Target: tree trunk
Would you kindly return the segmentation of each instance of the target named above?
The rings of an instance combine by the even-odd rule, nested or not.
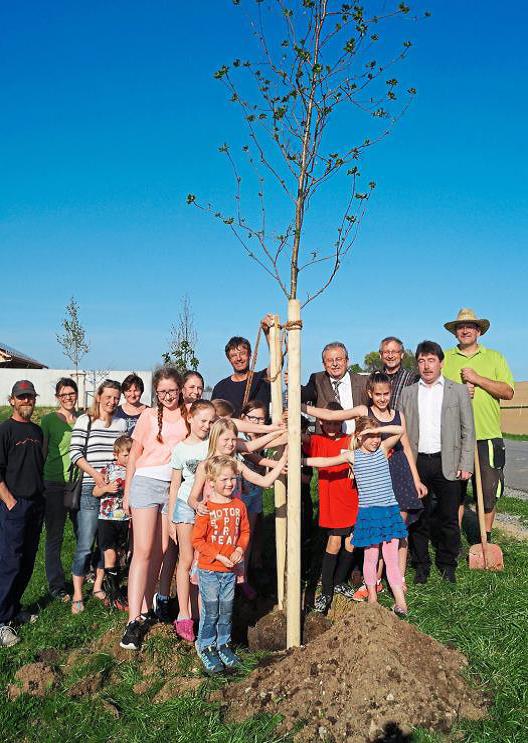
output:
[[[300,379],[301,337],[300,328],[289,328],[288,341],[288,469],[287,510],[287,647],[299,646],[301,639],[301,509],[301,401]],[[288,322],[300,322],[300,301],[292,298],[288,303]]]
[[[285,568],[286,564],[286,489],[284,477],[281,476],[274,484],[275,528],[278,609],[284,609]],[[269,343],[270,347],[271,396],[272,414],[272,423],[279,423],[282,419],[283,406],[282,391],[281,356],[281,345],[279,321],[279,317],[274,314],[274,324],[270,329]]]

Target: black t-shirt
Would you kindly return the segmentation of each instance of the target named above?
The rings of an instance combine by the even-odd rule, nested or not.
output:
[[[41,428],[33,422],[18,422],[11,418],[0,424],[0,482],[4,482],[11,493],[16,499],[20,498],[33,499],[41,496],[44,490],[43,481],[43,467],[44,463],[43,450],[43,434]]]
[[[240,414],[246,386],[246,381],[235,382],[229,376],[216,384],[212,393],[212,399],[222,399],[226,400],[232,404],[235,410],[234,417],[240,417]],[[267,380],[267,370],[262,370],[254,373],[252,381],[250,394],[247,400],[260,400],[265,406],[268,412],[271,398],[270,384]]]

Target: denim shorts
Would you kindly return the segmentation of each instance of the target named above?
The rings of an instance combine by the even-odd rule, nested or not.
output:
[[[179,523],[194,524],[196,515],[194,509],[189,506],[186,502],[181,499],[177,499],[174,510],[172,519],[173,523]]]
[[[130,488],[129,499],[129,506],[133,508],[138,508],[140,509],[157,507],[159,511],[166,510],[168,500],[169,488],[169,482],[152,478],[134,475]]]
[[[248,513],[253,513],[258,514],[263,512],[263,489],[259,486],[254,485],[246,482],[243,489],[247,489],[247,492],[242,491],[241,498],[246,506]]]

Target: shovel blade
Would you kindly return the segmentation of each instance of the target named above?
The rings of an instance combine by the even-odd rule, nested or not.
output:
[[[484,548],[485,549],[486,561],[484,560],[483,551],[483,546],[479,544],[472,545],[469,551],[469,568],[477,570],[486,570],[500,571],[504,569],[504,563],[502,551],[498,545],[487,543]]]

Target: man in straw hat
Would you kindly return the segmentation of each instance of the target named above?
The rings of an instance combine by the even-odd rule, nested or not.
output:
[[[490,349],[479,343],[479,338],[486,333],[490,326],[489,320],[478,318],[470,308],[463,308],[459,312],[455,320],[445,323],[444,327],[456,336],[458,344],[445,352],[444,374],[446,378],[466,384],[472,400],[481,472],[487,537],[489,542],[495,515],[497,498],[502,495],[504,488],[504,480],[505,448],[501,430],[500,417],[500,399],[511,400],[514,394],[514,380],[506,359],[498,352]],[[464,507],[462,502],[459,512],[459,517],[461,522]],[[463,498],[466,488],[462,488]]]

